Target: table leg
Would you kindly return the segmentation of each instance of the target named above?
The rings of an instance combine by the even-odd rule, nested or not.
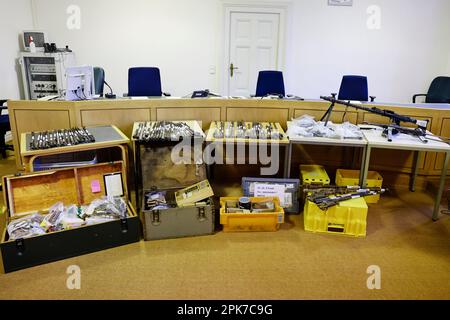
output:
[[[439,214],[441,199],[442,199],[442,194],[444,190],[447,173],[448,169],[450,154],[450,152],[446,152],[445,155],[444,165],[443,166],[440,181],[439,187],[438,191],[436,195],[435,204],[433,214],[433,220],[437,222]]]
[[[419,168],[418,168],[420,156],[421,156],[421,152],[419,151],[415,151],[414,153],[413,166],[413,170],[411,174],[410,183],[410,190],[411,192],[415,192],[416,179],[417,177]]]
[[[360,171],[360,185],[362,188],[366,187],[366,183],[369,169],[371,152],[371,147],[366,145],[365,152],[363,150],[362,165]]]
[[[287,144],[289,145],[285,145],[285,152],[284,171],[284,178],[289,179],[290,177],[291,164],[292,152],[292,143]]]

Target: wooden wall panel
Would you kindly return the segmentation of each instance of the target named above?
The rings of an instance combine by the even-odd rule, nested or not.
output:
[[[344,116],[344,112],[342,111],[333,111],[331,115],[330,120],[335,123],[340,123],[344,120],[344,121],[348,121],[355,124],[357,123],[358,113],[356,112],[348,112],[345,114],[345,118],[343,118]],[[326,111],[314,109],[295,109],[294,112],[294,118],[297,118],[302,116],[303,115],[309,115],[314,116],[316,121],[319,121],[322,117]]]
[[[15,119],[17,131],[19,134],[34,131],[43,131],[47,130],[69,128],[75,125],[75,123],[71,123],[70,116],[70,112],[66,110],[15,110]],[[20,140],[20,134],[19,137]]]
[[[450,118],[443,118],[441,124],[441,130],[439,133],[440,136],[446,137],[450,137]],[[444,153],[440,153],[436,155],[436,159],[433,168],[434,170],[441,171],[444,161]],[[450,168],[448,172],[450,173]]]
[[[85,126],[89,126],[104,125],[111,124],[117,126],[123,133],[129,137],[132,135],[132,130],[134,122],[139,121],[150,121],[150,109],[117,109],[105,110],[80,110],[81,116],[81,125]]]

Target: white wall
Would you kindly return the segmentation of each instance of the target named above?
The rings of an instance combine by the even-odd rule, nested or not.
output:
[[[0,11],[1,15],[0,20],[0,99],[16,99],[20,98],[21,86],[19,82],[19,75],[17,71],[17,65],[16,60],[20,51],[20,45],[19,36],[22,31],[28,29],[33,29],[33,23],[30,0],[0,0]]]
[[[326,1],[304,0],[295,2],[293,14],[295,18],[291,27],[292,34],[290,39],[291,49],[288,54],[287,72],[288,86],[292,91],[311,97],[317,97],[321,94],[326,94],[339,89],[342,74],[363,74],[369,76],[369,93],[378,97],[378,101],[410,102],[413,93],[426,93],[433,78],[446,73],[447,58],[450,52],[450,25],[448,17],[450,10],[450,0],[354,0],[354,7],[330,7],[325,5]],[[367,25],[368,15],[366,11],[370,5],[378,5],[381,9],[381,30],[368,30]]]
[[[354,0],[354,7],[329,7],[326,0],[292,0],[288,19],[285,76],[287,91],[308,98],[317,98],[321,95],[337,91],[343,74],[366,74],[369,78],[370,94],[376,95],[379,101],[394,102],[409,102],[413,93],[426,92],[431,81],[436,75],[449,74],[450,36],[450,0]],[[61,46],[68,44],[76,52],[79,63],[103,66],[107,74],[107,80],[119,95],[127,91],[127,71],[130,66],[159,66],[162,72],[163,90],[179,96],[184,95],[195,89],[208,88],[218,92],[221,84],[223,38],[222,33],[223,21],[221,0],[31,0],[34,4],[37,27],[48,31],[51,40]],[[69,30],[66,26],[67,15],[66,10],[71,3],[81,7],[81,30]],[[369,30],[366,25],[368,5],[380,5],[381,11],[381,30]],[[210,66],[216,66],[217,74],[210,74]]]
[[[217,38],[218,2],[214,0],[99,0],[92,1],[86,0],[35,0],[37,23],[42,28],[48,30],[49,36],[59,46],[69,44],[76,54],[78,63],[102,66],[105,70],[107,81],[119,95],[127,92],[127,69],[132,66],[158,66],[161,71],[163,90],[179,96],[187,94],[196,88],[205,88],[216,89],[218,76],[209,74],[209,66],[217,63]],[[66,26],[66,21],[69,16],[65,11],[69,4],[78,4],[81,10],[81,30],[69,30]]]

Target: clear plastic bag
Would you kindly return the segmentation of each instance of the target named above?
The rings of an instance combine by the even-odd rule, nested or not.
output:
[[[145,194],[145,210],[151,210],[157,207],[168,207],[167,205],[166,196],[166,192],[164,191],[155,191],[153,192],[149,192]]]
[[[51,232],[61,230],[60,219],[61,221],[61,216],[64,211],[64,204],[61,202],[56,202],[49,210],[49,214],[45,215],[43,220],[41,223],[41,227],[47,232]]]
[[[27,238],[39,235],[45,234],[46,232],[40,225],[44,218],[42,215],[36,213],[22,218],[17,219],[9,223],[7,230],[10,239],[13,240],[24,238]]]
[[[61,225],[63,229],[70,229],[77,228],[82,226],[87,223],[82,219],[78,217],[78,208],[76,205],[72,205],[68,207],[67,207],[65,211],[61,214],[60,221],[60,225]]]
[[[103,218],[112,220],[126,218],[127,216],[127,206],[126,202],[121,197],[105,196],[99,199],[95,199],[85,210],[83,218],[88,218],[92,217]]]
[[[288,134],[291,137],[299,136],[304,137],[321,137],[333,139],[362,139],[363,136],[359,127],[348,122],[341,124],[334,124],[333,122],[329,121],[325,127],[325,122],[320,121],[316,122],[312,116],[308,115],[304,115],[299,118],[292,120],[292,125],[289,127]]]
[[[304,115],[300,117],[295,119],[292,119],[292,121],[295,126],[307,128],[312,127],[316,125],[315,117],[308,115]]]

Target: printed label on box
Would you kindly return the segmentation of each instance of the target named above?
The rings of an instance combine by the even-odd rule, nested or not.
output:
[[[278,222],[280,225],[283,221],[283,215],[280,213],[278,216]]]
[[[285,206],[285,186],[283,185],[267,184],[262,184],[259,183],[255,184],[255,192],[254,190],[255,197],[278,197],[280,201],[280,206],[283,207]]]

